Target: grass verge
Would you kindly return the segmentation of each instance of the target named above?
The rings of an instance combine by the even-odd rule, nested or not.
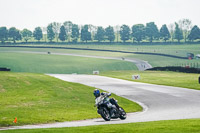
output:
[[[20,130],[16,130],[2,131],[2,133],[68,133],[66,132],[75,133],[81,133],[85,132],[90,133],[97,133],[101,132],[108,133],[124,133],[122,132],[129,133],[135,133],[133,132],[140,133],[199,133],[200,131],[200,120],[198,119],[192,119],[190,120],[177,120],[150,122],[135,123],[125,124],[105,125],[96,126],[78,127],[62,128],[38,129]]]
[[[101,73],[101,75],[110,77],[122,79],[131,81],[147,83],[162,85],[173,86],[177,87],[181,87],[193,89],[200,90],[200,86],[198,82],[198,80],[199,74],[182,73],[178,72],[159,71],[108,71],[110,72],[105,72]],[[138,73],[141,77],[141,79],[137,80],[132,80],[132,75],[137,75]]]

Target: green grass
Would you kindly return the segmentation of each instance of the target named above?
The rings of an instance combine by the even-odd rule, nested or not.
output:
[[[127,80],[133,81],[132,79],[132,75],[137,75],[138,73],[141,77],[141,79],[139,80],[133,80],[137,82],[149,83],[154,84],[171,86],[182,87],[187,88],[200,90],[200,86],[198,82],[198,80],[199,74],[193,74],[176,72],[160,71],[112,71],[108,72],[105,72],[101,73],[101,75],[111,77]]]
[[[46,75],[41,74],[25,73],[0,72],[0,126],[19,125],[27,124],[46,123],[58,122],[67,121],[88,119],[93,118],[100,117],[97,113],[94,104],[94,99],[93,92],[94,88],[79,84],[75,83],[66,82]],[[142,109],[139,105],[124,98],[119,97],[113,94],[112,97],[116,98],[121,106],[124,107],[127,112],[141,111]],[[16,116],[18,119],[18,123],[14,125],[13,121]]]
[[[23,72],[44,73],[70,73],[87,74],[91,74],[95,70],[103,71],[120,70],[137,70],[137,67],[132,63],[124,61],[116,60],[99,59],[93,58],[79,57],[71,56],[59,55],[37,54],[17,53],[2,52],[1,54],[0,52],[0,67],[6,67],[11,68],[11,71],[16,72]]]
[[[94,126],[80,127],[60,128],[40,129],[19,130],[14,130],[2,131],[2,133],[68,133],[66,132],[73,133],[101,133],[99,132],[108,133],[200,133],[200,120],[198,119],[193,119],[189,120],[177,120],[171,121],[173,120],[167,121],[148,122],[136,123],[124,124],[106,125]]]

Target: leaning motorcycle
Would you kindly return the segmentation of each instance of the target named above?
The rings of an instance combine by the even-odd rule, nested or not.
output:
[[[96,103],[95,106],[97,106],[98,111],[97,109],[98,114],[100,114],[102,118],[106,121],[110,121],[110,119],[115,119],[120,118],[122,120],[126,119],[126,114],[125,110],[121,107],[118,108],[114,105],[116,104],[111,104],[109,97],[111,95],[104,95],[106,96],[102,96]],[[117,105],[117,100],[116,103]]]

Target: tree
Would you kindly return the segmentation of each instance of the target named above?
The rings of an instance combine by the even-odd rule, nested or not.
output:
[[[160,30],[160,38],[164,40],[166,43],[166,40],[169,40],[170,36],[169,30],[168,29],[166,25],[165,23],[164,26],[163,24]]]
[[[78,40],[79,36],[80,32],[79,34],[79,29],[78,25],[74,24],[72,26],[72,31],[71,35],[72,41],[76,43]]]
[[[105,35],[107,39],[111,42],[115,40],[115,36],[114,29],[112,26],[108,26],[105,30]]]
[[[188,39],[192,41],[197,40],[195,39],[200,39],[200,30],[198,26],[196,24],[192,29],[189,35],[188,34]]]
[[[82,41],[86,41],[87,44],[87,41],[91,40],[91,34],[88,30],[88,25],[84,25],[81,30],[81,39]]]
[[[105,29],[104,31],[103,27],[98,27],[97,29],[97,33],[95,35],[95,40],[99,40],[97,41],[100,42],[104,40],[105,36]]]
[[[61,41],[65,41],[67,38],[67,36],[66,31],[64,26],[62,25],[60,28],[59,38]]]
[[[185,43],[187,40],[187,38],[189,34],[192,27],[192,23],[191,20],[187,19],[183,19],[179,20],[179,25],[181,30],[183,31]]]
[[[169,30],[171,37],[171,41],[173,42],[174,41],[174,37],[175,25],[176,24],[173,23],[169,24],[168,28],[169,26]]]
[[[13,42],[16,43],[16,40],[21,40],[22,38],[19,30],[18,30],[14,27],[13,27],[9,29],[8,34],[11,39],[12,37]]]
[[[180,29],[178,24],[176,22],[175,25],[175,33],[174,31],[175,39],[179,40],[178,41],[179,43],[182,38],[183,40],[183,33],[181,29]]]
[[[49,39],[51,43],[52,41],[55,37],[55,34],[53,29],[53,25],[51,24],[50,23],[47,27],[47,35],[48,41]]]
[[[23,29],[21,32],[23,39],[27,42],[30,38],[31,40],[32,35],[32,31],[31,31],[27,29]]]
[[[53,22],[52,24],[53,28],[52,26],[53,30],[53,31],[55,35],[56,40],[58,43],[58,38],[60,30],[61,24],[56,22]]]
[[[159,37],[159,32],[157,27],[154,22],[150,22],[146,24],[146,28],[145,33],[151,43],[153,40],[160,38]]]
[[[97,32],[97,27],[91,24],[88,25],[88,30],[91,34],[91,40],[93,41],[95,39],[95,35]]]
[[[6,27],[0,27],[0,39],[3,44],[8,38],[8,31]]]
[[[62,24],[65,26],[68,37],[68,42],[70,42],[71,33],[72,31],[72,27],[73,23],[70,21],[66,21]]]
[[[123,40],[123,42],[125,42],[130,39],[130,29],[128,25],[122,25],[120,28],[120,32],[121,40]]]
[[[133,40],[134,42],[134,38],[139,44],[140,40],[141,42],[142,40],[145,36],[145,26],[142,24],[135,24],[137,25],[133,25],[132,28],[132,33]]]
[[[45,42],[47,41],[47,27],[42,27],[42,32],[44,36]]]
[[[115,34],[116,32],[117,44],[119,41],[119,37],[120,25],[116,25],[114,28]]]
[[[43,38],[43,36],[42,29],[40,27],[36,27],[33,33],[34,38],[39,41]]]

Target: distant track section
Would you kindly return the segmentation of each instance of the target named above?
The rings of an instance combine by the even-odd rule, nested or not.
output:
[[[49,54],[58,55],[62,55],[75,56],[82,57],[93,58],[108,59],[117,60],[121,60],[133,63],[136,65],[139,71],[144,71],[144,70],[152,68],[152,66],[146,61],[145,61],[138,59],[131,58],[127,58],[121,57],[123,58],[117,57],[110,57],[100,56],[84,55],[77,54],[63,53],[56,53],[52,52]],[[4,51],[2,52],[8,52],[21,53],[25,53],[40,54],[47,54],[47,52],[41,52],[25,51]]]
[[[78,50],[82,50],[97,51],[112,52],[126,53],[139,54],[150,55],[154,55],[168,57],[182,59],[189,59],[186,57],[178,56],[166,54],[157,53],[143,52],[132,52],[128,51],[112,50],[98,49],[82,48],[76,48],[70,47],[72,48],[66,47],[54,47],[44,46],[46,47],[42,46],[0,46],[1,47],[13,47],[28,48],[46,48],[61,49],[67,49]]]

